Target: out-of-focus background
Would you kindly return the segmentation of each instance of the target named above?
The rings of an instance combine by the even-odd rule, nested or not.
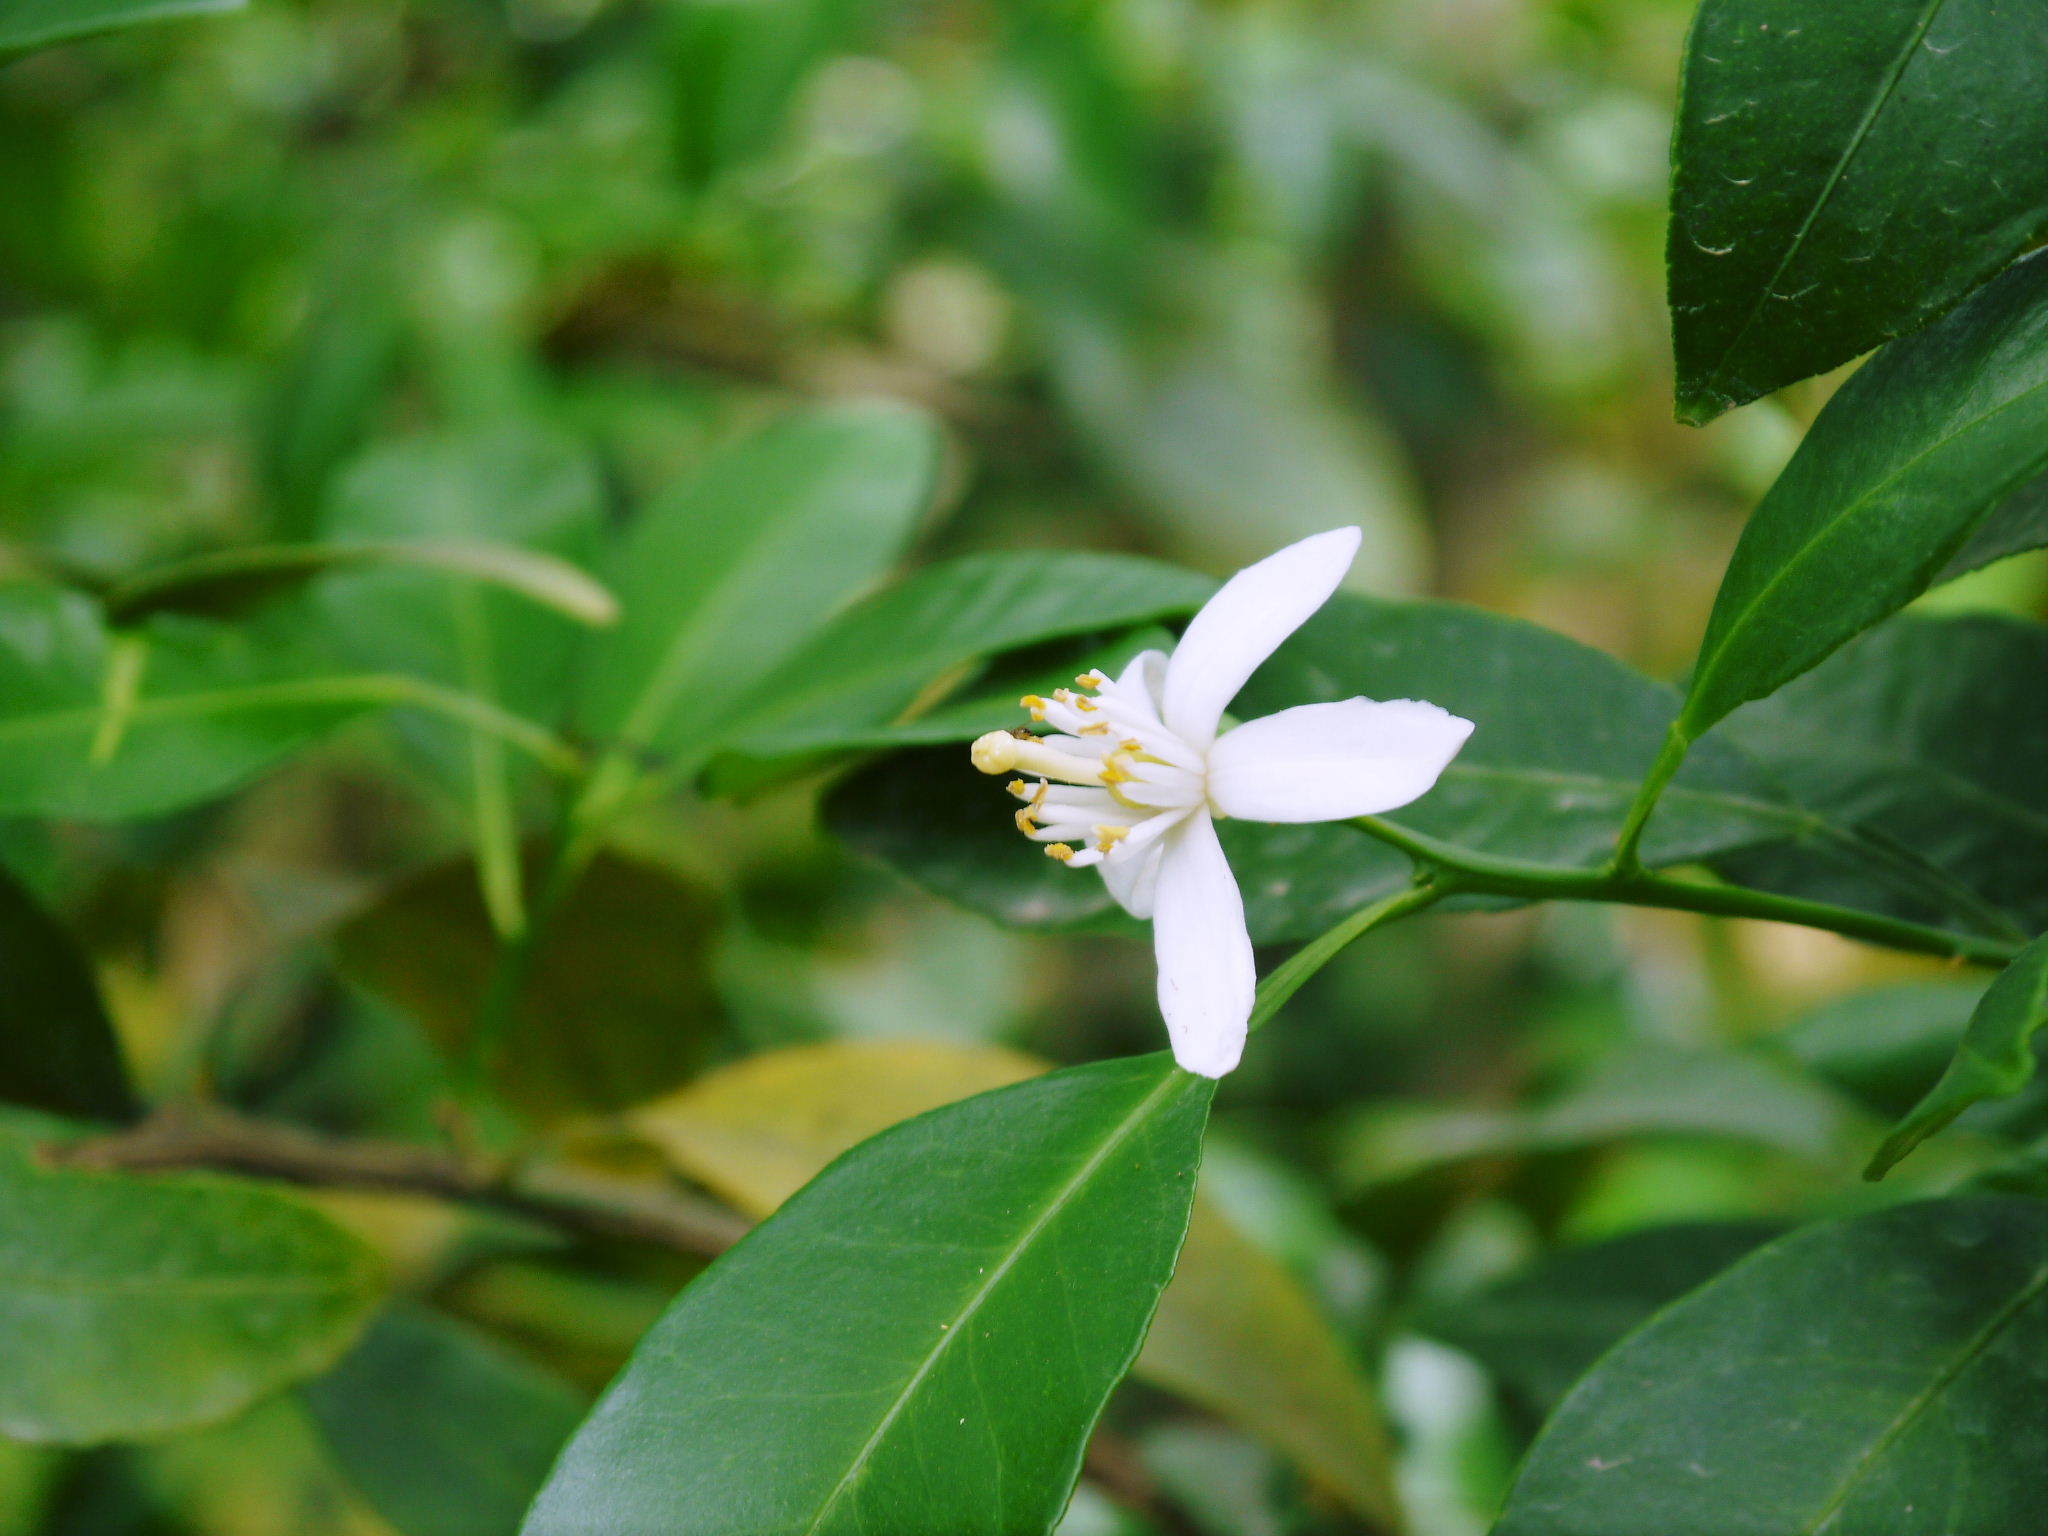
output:
[[[0,565],[105,577],[236,542],[309,537],[338,504],[391,509],[479,494],[479,462],[526,488],[564,455],[592,455],[609,502],[625,508],[796,398],[877,393],[918,401],[946,425],[945,489],[924,553],[1035,546],[1139,550],[1219,573],[1307,532],[1354,521],[1367,532],[1355,583],[1378,593],[1447,596],[1531,618],[1669,676],[1687,664],[1733,537],[1831,387],[1824,379],[1694,431],[1673,425],[1661,270],[1669,120],[1689,0],[1030,0],[258,0],[247,10],[53,48],[0,69]],[[1241,1222],[1300,1275],[1362,1353],[1380,1349],[1417,1536],[1470,1536],[1498,1497],[1532,1404],[1416,1320],[1551,1243],[1675,1219],[1803,1216],[1854,1199],[1835,1149],[1748,1135],[1586,1136],[1517,1161],[1439,1160],[1458,1127],[1386,1115],[1427,1105],[1512,1112],[1625,1040],[1689,1050],[1765,1037],[1846,990],[1934,973],[1809,932],[1576,908],[1435,918],[1363,944],[1302,995],[1221,1096],[1209,1180]],[[243,1102],[351,1133],[430,1129],[430,1065],[412,1025],[356,993],[312,984],[334,923],[393,880],[462,849],[461,813],[400,771],[380,730],[362,726],[225,807],[117,829],[0,828],[0,853],[90,937],[130,1048],[158,1085],[205,1080]],[[1118,942],[1009,935],[850,858],[815,829],[815,783],[734,805],[675,804],[632,835],[718,891],[718,1058],[805,1040],[907,1036],[1009,1043],[1067,1061],[1153,1047],[1158,1033],[1143,955]],[[60,1536],[290,1536],[382,1531],[288,1401],[163,1446],[60,1457],[0,1448],[0,1532]],[[337,1202],[452,1308],[594,1387],[689,1271],[639,1259],[447,1261],[444,1217],[421,1205]],[[1246,1534],[1353,1530],[1251,1438],[1131,1387],[1116,1408],[1149,1477],[1198,1529]],[[2032,558],[1945,590],[1939,601],[2039,612],[2048,583]],[[1075,1533],[1143,1529],[1090,1487],[1068,1522]]]

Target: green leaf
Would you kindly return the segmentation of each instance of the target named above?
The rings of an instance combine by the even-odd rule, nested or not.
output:
[[[610,566],[625,616],[590,656],[581,722],[592,735],[701,760],[716,731],[749,706],[754,691],[835,609],[883,575],[900,556],[930,504],[939,442],[927,418],[896,405],[864,404],[817,408],[786,418],[712,457],[696,474],[643,513]]]
[[[1980,1100],[2017,1094],[2035,1075],[2034,1037],[2048,1022],[2048,936],[2034,942],[1991,984],[1972,1014],[1963,1037],[1943,1075],[1883,1142],[1871,1162],[1866,1176],[1879,1179],[1914,1148]]]
[[[927,890],[1009,926],[1140,934],[1141,928],[1118,909],[1099,878],[1047,859],[1042,846],[1019,835],[1013,819],[1017,804],[997,781],[974,771],[963,747],[956,745],[894,754],[858,768],[837,786],[825,802],[826,825],[852,848],[889,866]],[[1407,858],[1347,827],[1269,826],[1227,820],[1219,829],[1243,890],[1248,924],[1257,943],[1311,938],[1360,906],[1403,887],[1411,875]]]
[[[1850,1108],[1824,1087],[1805,1081],[1760,1056],[1639,1042],[1606,1055],[1588,1075],[1545,1103],[1514,1109],[1465,1109],[1404,1102],[1373,1106],[1357,1113],[1343,1131],[1340,1163],[1344,1181],[1359,1188],[1403,1180],[1441,1166],[1475,1159],[1568,1151],[1655,1136],[1735,1140],[1767,1146],[1822,1165],[1838,1161],[1858,1123]]]
[[[162,621],[128,642],[125,657],[105,628],[95,606],[83,595],[33,583],[0,584],[0,813],[102,820],[162,813],[224,794],[338,723],[395,698],[384,680],[323,677],[304,658],[254,630],[233,632],[183,621]]]
[[[139,22],[239,9],[244,0],[0,0],[0,56]]]
[[[332,571],[392,565],[482,582],[519,595],[586,625],[603,626],[617,619],[617,604],[603,587],[569,563],[532,551],[501,545],[423,540],[411,542],[251,546],[197,557],[127,579],[111,589],[103,598],[111,624],[130,626],[161,612],[229,619]]]
[[[1028,551],[968,555],[922,570],[858,605],[830,623],[758,685],[743,711],[726,729],[732,750],[758,758],[829,751],[899,719],[931,686],[978,659],[1064,637],[1113,630],[1191,613],[1215,590],[1213,581],[1162,563],[1113,554]]]
[[[649,1336],[558,1463],[525,1528],[525,1536],[632,1531],[809,1536],[866,1531],[943,1531],[952,1536],[1046,1533],[1065,1507],[1094,1420],[1136,1353],[1185,1233],[1212,1085],[1158,1055],[1067,1069],[948,1106],[887,1131],[847,1153],[693,1283]]]
[[[378,1515],[403,1536],[503,1536],[514,1529],[585,1410],[583,1398],[558,1378],[463,1325],[417,1306],[399,1305],[384,1313],[339,1365],[301,1390],[335,1460]]]
[[[1474,735],[1430,793],[1383,819],[1429,836],[1494,855],[1580,868],[1599,864],[1611,854],[1637,787],[1657,754],[1677,706],[1676,694],[1603,653],[1526,622],[1446,602],[1396,603],[1340,594],[1304,626],[1251,681],[1233,712],[1249,719],[1294,705],[1353,697],[1426,699],[1477,723]],[[1664,798],[1645,838],[1645,857],[1651,864],[1672,864],[1790,835],[1812,819],[1786,803],[1737,754],[1715,745],[1689,760]]]
[[[1653,1228],[1559,1250],[1473,1294],[1457,1295],[1430,1308],[1420,1320],[1422,1330],[1475,1356],[1536,1413],[1547,1414],[1594,1362],[1624,1336],[1673,1301],[1707,1281],[1784,1230],[1780,1224],[1760,1222],[1691,1222]]]
[[[0,1099],[82,1119],[126,1119],[137,1108],[118,1040],[103,1005],[90,965],[70,936],[9,873],[0,868],[0,973],[7,981],[0,993]]]
[[[1348,1350],[1294,1277],[1198,1194],[1184,1249],[1133,1371],[1235,1422],[1275,1447],[1365,1518],[1386,1526],[1396,1523],[1389,1444],[1376,1402]],[[707,1075],[636,1113],[632,1123],[684,1173],[750,1215],[763,1218],[836,1156],[866,1137],[917,1113],[1044,1072],[1045,1063],[1002,1048],[906,1040],[805,1046],[755,1056]]]
[[[2048,66],[2048,37],[1998,0],[1867,0],[1850,11],[1811,0],[1704,0],[1688,45],[1674,148],[1669,270],[1681,418],[1696,422],[1842,363],[1937,316],[2032,246],[2048,226],[2048,172],[2034,151],[2048,133],[2048,109],[2038,85]]]
[[[2040,1362],[2048,1356],[2048,1203],[2014,1199],[1960,1199],[1917,1204],[1806,1228],[1772,1244],[1666,1310],[1608,1354],[1565,1400],[1531,1450],[1494,1536],[1772,1536],[1795,1531],[1841,1536],[1941,1536],[2028,1531],[2039,1522],[2040,1468],[2048,1458],[2048,1397],[2041,1392]]]
[[[18,1144],[0,1146],[0,1432],[17,1439],[75,1444],[152,1437],[228,1418],[261,1398],[325,1369],[351,1344],[380,1295],[378,1267],[371,1252],[304,1202],[271,1189],[208,1176],[131,1176],[38,1166],[30,1149]]]
[[[1739,705],[1771,693],[1919,595],[1958,557],[1997,508],[2048,468],[2048,259],[2035,258],[2014,267],[1932,328],[1889,347],[1836,393],[1744,530],[1715,602],[1679,727],[1691,740]]]
[[[1849,994],[1816,1009],[1770,1039],[1770,1044],[1805,1070],[1851,1096],[1876,1113],[1892,1118],[1904,1114],[1940,1076],[1985,988],[1984,981],[1959,979],[1902,983]]]
[[[1848,645],[1805,677],[1731,717],[1723,731],[1816,818],[1854,831],[1866,845],[1885,847],[1929,876],[1915,885],[1874,879],[1872,868],[1843,868],[1823,849],[1795,845],[1722,862],[1723,871],[1741,882],[2019,940],[2048,927],[2048,628],[1988,614],[1937,618],[1903,616]]]
[[[543,1118],[628,1107],[660,1093],[702,1066],[715,1040],[720,1011],[708,961],[722,913],[715,895],[673,870],[618,853],[599,853],[556,906],[533,949],[511,1028],[495,1063],[498,1084],[518,1107]],[[486,912],[474,864],[461,860],[433,866],[393,888],[342,927],[336,937],[339,964],[349,978],[414,1019],[452,1060],[469,1049],[498,955],[499,942]]]

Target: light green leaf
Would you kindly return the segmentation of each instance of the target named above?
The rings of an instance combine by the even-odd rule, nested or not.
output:
[[[119,1045],[88,961],[71,937],[4,868],[0,868],[0,976],[7,978],[0,990],[0,1100],[83,1119],[123,1119],[137,1108]]]
[[[146,21],[239,9],[244,0],[0,0],[0,57],[76,37]]]
[[[1679,726],[1692,740],[1738,706],[1771,693],[1919,595],[1957,558],[1996,509],[2048,467],[2048,258],[2023,261],[1931,328],[1887,348],[1834,396],[1744,530],[1716,599]]]
[[[0,1144],[0,1432],[18,1439],[76,1444],[157,1436],[231,1417],[261,1398],[327,1368],[353,1341],[380,1295],[378,1267],[369,1251],[302,1201],[271,1189],[207,1176],[132,1176],[38,1166],[28,1146]]]
[[[472,1330],[421,1307],[401,1304],[384,1313],[339,1365],[302,1389],[304,1400],[339,1465],[375,1511],[402,1536],[503,1536],[513,1531],[586,1408],[583,1398],[561,1380]]]
[[[586,625],[603,626],[617,619],[617,604],[593,578],[564,561],[533,551],[492,544],[422,540],[405,542],[252,546],[201,556],[129,578],[108,591],[104,600],[110,622],[125,627],[163,612],[218,618],[234,617],[259,604],[330,572],[366,567],[403,567],[482,582],[516,594]]]
[[[1760,1536],[1797,1531],[1839,1536],[1952,1536],[2028,1531],[2040,1517],[2040,1468],[2048,1458],[2048,1397],[2040,1390],[2040,1362],[2048,1356],[2048,1202],[2014,1199],[1958,1199],[1917,1204],[1806,1228],[1772,1244],[1666,1310],[1608,1354],[1563,1402],[1530,1452],[1494,1536]]]
[[[905,408],[877,403],[818,408],[790,416],[712,457],[696,474],[643,513],[609,568],[625,617],[592,651],[580,719],[592,735],[699,759],[717,731],[750,704],[754,689],[840,605],[882,576],[899,558],[930,504],[939,444],[930,421]]]
[[[525,1526],[525,1536],[660,1530],[670,1536],[832,1536],[867,1531],[942,1531],[954,1536],[1046,1533],[1065,1507],[1087,1438],[1110,1390],[1130,1366],[1183,1240],[1212,1085],[1153,1055],[1068,1069],[954,1104],[898,1126],[848,1152],[693,1283],[650,1335],[562,1457]]]
[[[933,685],[980,659],[1067,636],[1105,632],[1190,613],[1214,590],[1214,582],[1174,567],[1133,557],[1090,553],[1027,551],[963,556],[919,572],[858,605],[820,631],[761,683],[725,733],[734,751],[761,758],[839,749],[841,742],[892,724]]]
[[[1181,1256],[1134,1372],[1238,1423],[1282,1452],[1361,1515],[1385,1526],[1395,1524],[1389,1447],[1377,1405],[1356,1362],[1292,1275],[1199,1195]],[[714,1072],[637,1112],[632,1123],[683,1172],[752,1216],[764,1217],[837,1155],[890,1125],[971,1094],[1038,1075],[1046,1064],[1003,1048],[906,1041],[809,1045],[756,1056]]]
[[[1869,863],[1845,869],[1831,846],[1793,845],[1721,862],[1725,872],[1738,881],[2015,940],[2048,928],[2048,628],[1988,614],[1936,619],[1905,615],[1856,640],[1806,676],[1730,717],[1724,733],[1817,819],[1852,831],[1865,845],[1888,848],[1932,878],[1915,884],[1883,879]]]
[[[1963,1037],[1943,1075],[1884,1141],[1871,1161],[1867,1176],[1879,1179],[1925,1139],[1946,1126],[1970,1106],[1988,1098],[2010,1096],[2026,1086],[2035,1074],[2034,1036],[2048,1024],[2048,936],[2034,942],[1991,984],[1972,1014]]]
[[[2037,86],[2048,66],[2048,37],[1998,0],[1865,0],[1850,9],[1812,0],[1704,0],[1688,45],[1674,151],[1669,267],[1681,418],[1697,422],[1843,362],[1938,315],[2035,243],[2048,224],[2048,172],[2033,151],[2048,133],[2048,104]]]

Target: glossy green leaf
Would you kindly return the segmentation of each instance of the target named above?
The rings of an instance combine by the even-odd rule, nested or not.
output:
[[[2033,245],[2048,226],[2048,174],[2034,150],[2048,133],[2048,109],[2038,85],[2048,66],[2048,35],[2001,0],[1864,0],[1853,8],[1778,0],[1704,0],[1688,45],[1674,149],[1669,269],[1681,417],[1698,423],[1797,380],[1828,370],[1938,315]]]
[[[1870,1163],[1869,1177],[1882,1177],[1918,1144],[1953,1121],[1970,1106],[1988,1098],[2011,1096],[2025,1086],[2035,1075],[2035,1035],[2048,1025],[2048,938],[2036,940],[1992,983],[1971,1015],[1967,1029],[1943,1075],[1882,1144]]]
[[[200,802],[228,791],[343,720],[397,697],[382,680],[323,676],[304,658],[252,631],[231,632],[188,622],[166,621],[123,643],[135,647],[123,655],[92,603],[81,594],[32,583],[0,584],[0,814],[109,819],[155,814]]]
[[[1179,1261],[1133,1372],[1247,1428],[1368,1520],[1395,1524],[1390,1447],[1376,1403],[1355,1360],[1297,1280],[1199,1194]],[[900,1040],[804,1046],[758,1055],[715,1071],[636,1112],[632,1123],[683,1172],[749,1215],[765,1216],[840,1153],[894,1123],[968,1095],[1038,1075],[1045,1063],[999,1047]]]
[[[526,1536],[662,1530],[667,1536],[942,1531],[952,1536],[1046,1533],[1065,1507],[1093,1421],[1136,1353],[1185,1232],[1212,1083],[1178,1071],[1161,1055],[1066,1069],[931,1112],[866,1141],[831,1166],[682,1293],[564,1453],[525,1526]]]
[[[1936,325],[1888,348],[1838,391],[1746,526],[1717,596],[1680,723],[1692,739],[1738,706],[1771,693],[1919,595],[1957,558],[1996,510],[2048,468],[2048,259],[2031,259],[2004,274]]]
[[[1958,1199],[1912,1205],[1806,1228],[1772,1244],[1666,1310],[1604,1357],[1554,1414],[1527,1458],[1494,1536],[1777,1536],[1794,1531],[1840,1536],[1987,1536],[2033,1529],[2042,1513],[2039,1468],[2048,1461],[2048,1396],[2041,1392],[2041,1361],[2048,1356],[2048,1203],[2013,1199]]]
[[[929,420],[903,407],[873,403],[817,408],[785,418],[711,458],[696,474],[644,511],[609,568],[625,616],[589,656],[580,720],[591,735],[693,756],[706,750],[710,734],[750,705],[755,689],[841,605],[881,577],[897,561],[929,506],[937,464],[938,439]]]
[[[1988,614],[1936,619],[1904,616],[1859,639],[1803,678],[1731,717],[1724,732],[1816,818],[1852,830],[1868,845],[1886,847],[1930,877],[1911,884],[1877,879],[1870,864],[1847,869],[1824,848],[1793,845],[1723,862],[1724,871],[1741,881],[2018,941],[2048,926],[2048,628]]]
[[[0,1100],[84,1119],[123,1119],[137,1107],[114,1030],[101,999],[89,962],[71,937],[12,876],[0,867],[0,974],[7,982],[0,990]]]
[[[921,571],[851,609],[819,632],[761,683],[726,732],[733,750],[755,756],[793,755],[835,748],[850,735],[891,724],[948,674],[982,658],[1072,635],[1103,632],[1190,613],[1208,597],[1215,583],[1182,569],[1134,557],[1076,552],[1030,551],[968,555]]]
[[[1299,704],[1352,697],[1426,699],[1477,723],[1475,733],[1430,794],[1384,818],[1432,837],[1495,855],[1575,867],[1598,864],[1611,854],[1637,786],[1655,758],[1678,701],[1671,691],[1601,652],[1529,623],[1457,604],[1386,602],[1340,594],[1295,635],[1251,681],[1233,711],[1245,719]],[[1786,803],[1734,752],[1712,748],[1688,761],[1648,828],[1644,855],[1651,864],[1687,863],[1716,851],[1788,836],[1810,819]]]
[[[1643,1041],[1605,1056],[1585,1077],[1545,1102],[1518,1109],[1468,1109],[1406,1103],[1373,1106],[1357,1113],[1343,1132],[1340,1165],[1344,1180],[1357,1187],[1389,1183],[1456,1162],[1573,1150],[1654,1136],[1735,1140],[1774,1148],[1819,1164],[1838,1161],[1859,1122],[1851,1107],[1824,1087],[1807,1081],[1756,1055],[1685,1049]]]
[[[495,1063],[498,1085],[527,1112],[546,1117],[627,1107],[661,1093],[702,1064],[712,1047],[720,1012],[707,959],[722,915],[715,895],[671,869],[619,853],[599,853],[557,905],[534,948],[514,1021]],[[476,868],[466,860],[436,865],[398,885],[344,925],[337,935],[338,960],[346,975],[418,1022],[452,1060],[469,1049],[498,955],[498,942],[483,903]]]
[[[513,1531],[587,1407],[579,1394],[548,1372],[471,1329],[420,1307],[400,1304],[385,1312],[339,1365],[303,1388],[303,1397],[336,1461],[370,1506],[401,1536],[504,1536]]]
[[[227,1418],[259,1399],[327,1367],[351,1344],[380,1295],[378,1267],[370,1251],[299,1199],[270,1188],[199,1175],[133,1176],[38,1166],[28,1146],[0,1145],[0,1432],[17,1439],[77,1444],[155,1436]]]
[[[962,745],[896,753],[858,769],[837,786],[826,802],[827,825],[845,843],[941,896],[1009,926],[1139,933],[1141,929],[1115,906],[1100,878],[1047,859],[1043,847],[1019,835],[1013,819],[1017,804],[998,781],[975,772]],[[1247,921],[1258,943],[1308,939],[1358,907],[1402,887],[1410,877],[1408,859],[1349,827],[1271,826],[1232,821],[1219,828],[1245,897]]]
[[[1473,1294],[1462,1294],[1433,1306],[1421,1319],[1422,1330],[1475,1356],[1536,1413],[1548,1413],[1587,1369],[1627,1333],[1784,1230],[1781,1225],[1759,1222],[1697,1222],[1658,1227],[1560,1249]]]
[[[586,625],[601,626],[615,621],[618,607],[604,587],[569,563],[532,551],[494,544],[421,540],[405,542],[250,546],[197,557],[131,577],[109,590],[103,599],[111,623],[128,626],[159,613],[179,613],[200,617],[229,618],[331,572],[377,566],[402,567],[481,582],[509,591]]]
[[[41,47],[59,41],[147,21],[238,9],[244,0],[0,0],[0,59],[10,53]]]

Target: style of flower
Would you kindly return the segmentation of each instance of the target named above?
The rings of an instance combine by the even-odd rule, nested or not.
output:
[[[1257,981],[1241,895],[1214,826],[1218,816],[1281,824],[1339,820],[1396,809],[1430,790],[1474,727],[1430,702],[1356,699],[1294,707],[1221,731],[1224,711],[1256,668],[1330,598],[1353,561],[1362,535],[1352,527],[1306,538],[1237,573],[1195,615],[1172,654],[1144,651],[1114,679],[1088,672],[1049,699],[1027,695],[1023,705],[1054,733],[993,732],[972,743],[973,764],[987,775],[1020,774],[1008,787],[1024,806],[1015,814],[1019,829],[1072,869],[1096,868],[1120,906],[1153,924],[1159,1003],[1178,1064],[1191,1072],[1218,1078],[1238,1065]]]

